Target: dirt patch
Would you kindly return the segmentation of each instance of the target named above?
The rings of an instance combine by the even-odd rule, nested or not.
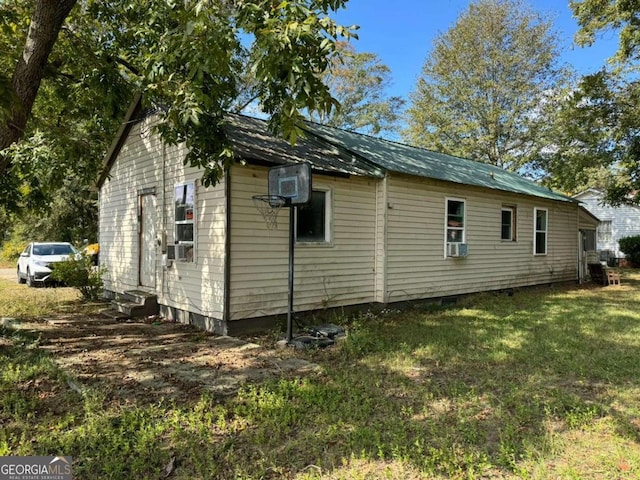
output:
[[[12,267],[10,268],[0,268],[0,278],[3,279],[8,280],[17,281],[16,267]]]
[[[114,399],[156,402],[164,398],[179,401],[197,400],[205,392],[218,396],[230,395],[244,384],[282,376],[316,374],[320,372],[319,366],[295,357],[292,350],[266,348],[234,338],[213,335],[191,326],[156,320],[142,321],[118,321],[100,316],[85,317],[81,315],[67,314],[39,320],[15,324],[14,328],[33,332],[39,336],[41,348],[50,352],[58,364],[77,379],[69,385],[78,391],[87,386],[99,386],[106,389]]]

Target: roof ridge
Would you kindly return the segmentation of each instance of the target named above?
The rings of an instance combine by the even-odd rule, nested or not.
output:
[[[488,167],[504,173],[510,174],[527,181],[533,181],[515,172],[510,171],[493,164],[476,160],[469,158],[442,152],[424,147],[387,139],[388,138],[379,137],[349,129],[323,124],[312,120],[304,119],[303,123],[314,125],[321,128],[325,128],[363,137],[368,138],[372,140],[385,142],[393,145],[397,145],[417,150],[468,162],[472,162],[476,165],[480,165]],[[249,115],[243,113],[229,112],[233,114],[268,123],[265,119]],[[349,150],[353,154],[361,155],[356,152]],[[309,132],[317,137],[319,135]],[[326,142],[328,140],[323,137]],[[338,146],[332,142],[333,145]]]
[[[339,127],[321,124],[321,123],[309,120],[304,120],[304,122],[316,125],[322,128],[327,128],[372,139],[378,141],[383,141],[391,144],[410,148],[434,154],[446,156],[456,159],[472,162],[494,168],[500,171],[517,175],[521,177],[519,174],[510,171],[493,164],[484,162],[461,156],[430,149],[425,147],[402,142],[381,137],[377,137],[372,135]]]

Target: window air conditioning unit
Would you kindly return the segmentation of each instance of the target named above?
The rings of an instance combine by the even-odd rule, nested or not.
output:
[[[184,261],[187,260],[187,252],[190,245],[185,245],[180,244],[176,245],[167,245],[167,259],[170,260]]]
[[[461,243],[447,243],[447,257],[467,257],[468,251],[467,244]]]

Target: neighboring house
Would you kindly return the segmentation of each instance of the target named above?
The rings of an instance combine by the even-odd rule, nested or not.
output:
[[[267,170],[272,165],[308,161],[313,167],[313,196],[311,204],[298,210],[295,260],[295,311],[301,311],[452,296],[476,292],[578,280],[581,269],[581,229],[594,230],[597,222],[572,199],[496,167],[383,140],[313,124],[306,125],[306,135],[294,147],[267,134],[265,121],[230,114],[228,132],[238,158],[216,187],[204,188],[200,182],[201,171],[184,165],[185,148],[164,145],[150,127],[154,117],[140,118],[140,102],[133,104],[105,160],[105,170],[100,179],[100,264],[106,267],[105,286],[108,296],[139,289],[156,296],[162,316],[225,334],[287,311],[288,275],[288,208],[280,211],[279,229],[270,231],[251,201],[254,195],[267,193]],[[166,260],[171,251],[182,260]]]
[[[640,235],[640,208],[632,205],[623,205],[616,207],[605,205],[603,201],[604,197],[604,193],[596,189],[589,189],[574,196],[573,198],[581,202],[587,210],[597,217],[601,221],[598,225],[595,239],[596,247],[601,260],[620,259],[625,256],[619,249],[619,240],[624,237],[631,236]]]

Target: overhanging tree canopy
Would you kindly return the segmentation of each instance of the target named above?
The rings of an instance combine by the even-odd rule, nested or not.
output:
[[[256,81],[256,96],[270,118],[271,129],[294,141],[302,110],[330,111],[337,103],[320,79],[335,51],[336,40],[351,37],[354,28],[342,28],[328,14],[344,6],[347,0],[305,0],[297,2],[262,0],[191,1],[141,0],[108,1],[96,0],[10,0],[0,3],[0,158],[0,199],[15,198],[18,190],[35,200],[42,187],[61,183],[65,167],[96,175],[98,152],[105,151],[105,139],[112,136],[133,91],[141,91],[147,100],[161,109],[160,132],[168,143],[186,142],[190,150],[186,162],[203,168],[203,182],[209,186],[221,177],[224,164],[230,157],[222,126],[224,111],[235,101],[245,68],[249,68]]]

